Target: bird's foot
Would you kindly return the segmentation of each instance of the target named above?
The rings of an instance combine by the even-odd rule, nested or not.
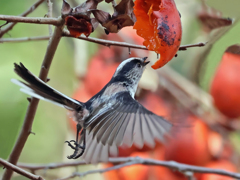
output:
[[[73,149],[75,150],[77,148],[75,147],[70,143],[73,142],[74,142],[75,145],[76,141],[74,140],[70,140],[72,141],[65,141],[65,143],[68,143],[68,147],[69,146]]]
[[[76,159],[80,157],[84,153],[85,149],[85,145],[82,146],[75,141],[76,140],[73,140],[69,141],[65,141],[65,143],[68,143],[68,147],[69,146],[73,149],[75,150],[73,154],[69,156],[66,157],[69,159]],[[72,145],[71,142],[75,142],[74,143],[75,146]]]

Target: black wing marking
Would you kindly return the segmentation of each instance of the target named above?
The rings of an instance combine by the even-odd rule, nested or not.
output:
[[[140,104],[132,98],[128,92],[121,92],[116,95],[114,101],[118,103],[116,103],[112,106],[108,108],[105,107],[104,111],[102,111],[100,116],[91,117],[90,122],[86,127],[93,132],[93,138],[100,142],[104,145],[115,146],[119,146],[123,144],[130,146],[134,143],[137,147],[141,148],[145,143],[151,147],[155,147],[155,143],[154,138],[160,141],[164,141],[164,135],[170,131],[172,124],[161,117],[156,115],[150,111],[145,108]]]
[[[30,95],[36,98],[44,100],[49,101],[63,107],[67,108],[71,110],[79,110],[84,106],[83,103],[69,97],[54,89],[48,85],[43,81],[31,73],[21,62],[19,66],[18,64],[14,63],[15,67],[14,71],[23,79],[28,83],[25,83],[12,78],[12,82],[22,87],[21,90],[25,93]]]

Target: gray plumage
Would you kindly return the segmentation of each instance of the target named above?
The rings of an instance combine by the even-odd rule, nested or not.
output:
[[[21,91],[34,97],[39,99],[46,100],[73,111],[75,119],[78,122],[79,132],[81,136],[78,142],[78,133],[75,143],[75,147],[71,145],[71,141],[68,142],[68,145],[75,150],[73,155],[69,156],[70,159],[74,159],[80,156],[87,162],[95,163],[108,160],[109,154],[116,157],[118,154],[118,147],[124,144],[129,147],[134,145],[140,148],[145,144],[151,147],[155,147],[155,140],[163,142],[164,140],[164,135],[170,131],[172,124],[161,117],[156,115],[139,104],[134,98],[138,83],[147,63],[145,58],[129,58],[121,63],[117,69],[109,83],[98,93],[85,103],[78,101],[67,96],[52,88],[29,71],[20,63],[20,65],[15,64],[15,72],[28,83],[26,83],[13,79],[12,82],[22,87]]]

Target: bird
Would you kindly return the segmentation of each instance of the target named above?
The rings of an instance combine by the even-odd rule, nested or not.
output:
[[[149,61],[146,61],[147,57],[142,58],[132,57],[121,62],[117,68],[110,81],[95,95],[86,102],[82,102],[67,96],[51,87],[28,70],[22,63],[18,64],[14,63],[15,68],[14,69],[15,73],[22,78],[25,82],[15,79],[11,79],[12,82],[20,86],[20,91],[38,99],[48,101],[62,107],[63,107],[71,111],[74,119],[77,123],[77,131],[75,140],[65,141],[74,151],[73,154],[67,157],[69,159],[75,159],[82,157],[85,162],[95,164],[99,162],[107,162],[109,157],[110,156],[118,156],[118,147],[122,145],[130,147],[134,144],[136,147],[141,148],[145,144],[153,148],[155,145],[155,140],[162,142],[164,142],[172,127],[172,123],[148,110],[134,98],[138,85],[140,79]]]

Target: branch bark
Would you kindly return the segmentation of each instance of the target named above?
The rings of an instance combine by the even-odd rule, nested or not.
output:
[[[96,38],[80,36],[76,38],[79,39],[95,43],[110,47],[111,46],[117,46],[131,48],[139,49],[148,50],[145,46],[140,45],[136,45],[124,42],[120,42],[107,40]],[[186,48],[197,47],[201,47],[206,45],[206,43],[202,43],[202,42],[200,43],[185,45],[180,46],[179,51],[186,50],[188,49]],[[72,37],[69,32],[70,31],[64,30],[62,35],[66,37]]]
[[[48,18],[52,18],[52,12],[53,6],[52,8],[53,2],[52,4],[51,0],[47,0],[48,10],[48,15],[47,13]],[[52,27],[53,26],[49,25],[49,36],[52,36]]]
[[[39,36],[37,37],[27,37],[13,38],[0,38],[0,43],[9,42],[24,42],[33,41],[48,40],[50,39],[50,36]]]
[[[45,1],[43,0],[39,0],[31,6],[28,10],[18,16],[24,17],[31,13],[32,12],[43,2]],[[0,31],[0,38],[6,33],[12,29],[17,23],[18,22],[15,22],[11,23],[4,28],[3,27]]]
[[[138,157],[130,157],[128,158],[119,158],[119,160],[116,159],[118,158],[111,158],[115,163],[118,162],[118,163],[123,162],[123,164],[118,165],[103,169],[92,170],[81,173],[74,173],[71,175],[61,179],[62,180],[71,179],[69,178],[78,177],[76,176],[81,177],[85,176],[89,174],[97,173],[101,173],[110,171],[118,169],[124,167],[132,165],[142,164],[143,165],[150,165],[161,166],[166,167],[170,169],[177,170],[182,173],[195,172],[201,173],[216,174],[222,175],[235,178],[238,179],[240,178],[240,174],[239,173],[235,173],[224,170],[218,169],[214,169],[197,166],[188,165],[171,161],[162,161],[151,159],[145,159]]]
[[[2,20],[10,22],[17,22],[26,23],[43,24],[48,24],[58,26],[61,24],[61,18],[50,18],[34,17],[24,17],[16,16],[4,15],[0,15],[0,20]]]
[[[0,159],[0,164],[2,164],[5,168],[13,170],[15,172],[16,172],[21,175],[30,179],[35,180],[45,180],[40,176],[38,176],[26,171],[22,169],[17,166],[16,166],[1,158]]]
[[[83,176],[94,173],[100,173],[109,171],[136,164],[150,165],[161,166],[166,167],[170,169],[177,170],[182,173],[191,172],[206,173],[217,174],[231,177],[239,179],[240,178],[240,174],[231,172],[225,170],[208,168],[197,166],[190,165],[179,163],[172,161],[163,161],[151,159],[146,159],[138,157],[127,157],[125,158],[109,158],[109,162],[118,164],[120,163],[124,163],[119,165],[104,169],[101,169],[93,170],[81,173],[75,173],[67,177],[66,177],[62,179],[67,179],[72,178],[78,176]],[[18,164],[19,167],[26,169],[32,170],[34,171],[42,169],[53,169],[65,167],[82,165],[86,165],[87,164],[83,161],[79,161],[79,162],[56,163],[41,165],[24,164],[22,163]]]
[[[9,158],[9,162],[15,165],[17,162],[24,146],[31,131],[32,125],[36,111],[38,104],[39,100],[35,98],[32,98],[27,110],[27,111],[22,128],[14,147],[11,153]],[[61,25],[56,27],[55,28],[53,35],[49,42],[45,56],[42,65],[39,76],[39,78],[43,80],[44,81],[46,81],[48,73],[52,60],[62,36],[61,36],[64,25],[64,20],[60,19]],[[10,169],[8,169],[4,172],[3,176],[3,180],[7,180],[11,179],[12,173],[14,172]]]
[[[113,41],[96,38],[80,36],[77,39],[83,40],[110,47],[111,46],[118,46],[128,48],[140,49],[144,50],[148,50],[145,46],[132,44],[124,42]],[[0,43],[9,42],[21,42],[39,40],[47,40],[52,36],[39,36],[37,37],[30,37],[12,38],[4,38],[0,39]],[[185,45],[180,46],[179,51],[186,50],[189,48],[196,47],[201,47],[206,45],[206,43],[204,43],[200,42],[200,43]],[[68,31],[64,30],[62,35],[61,36],[75,38],[71,36]]]

